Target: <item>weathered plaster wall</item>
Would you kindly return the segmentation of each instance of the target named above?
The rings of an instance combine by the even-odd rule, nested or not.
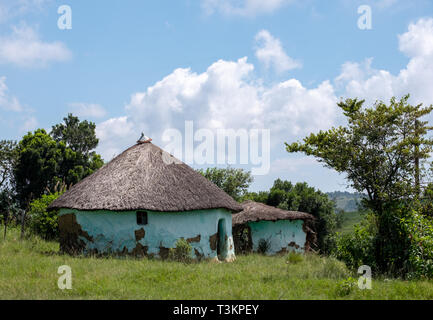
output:
[[[225,260],[233,260],[235,256],[232,234],[232,221],[231,212],[224,209],[199,210],[184,212],[175,212],[165,213],[148,211],[148,225],[137,225],[135,211],[120,212],[100,211],[81,211],[69,209],[61,209],[59,215],[59,222],[61,230],[61,242],[66,243],[65,237],[62,238],[62,228],[74,230],[81,228],[78,232],[78,239],[82,246],[84,253],[125,253],[139,255],[151,255],[164,258],[168,255],[168,249],[174,247],[177,240],[184,237],[193,248],[190,256],[198,258],[217,258],[217,246],[218,240],[217,233],[219,219],[225,219],[225,228],[227,236],[225,243]],[[76,220],[74,228],[62,226],[61,220],[65,221]]]
[[[304,222],[301,220],[279,220],[275,221],[266,221],[250,222],[249,225],[251,229],[251,233],[253,245],[253,250],[255,253],[258,249],[260,239],[267,240],[270,246],[266,254],[273,254],[286,252],[290,251],[303,252],[306,241],[306,233],[304,232],[302,227]]]

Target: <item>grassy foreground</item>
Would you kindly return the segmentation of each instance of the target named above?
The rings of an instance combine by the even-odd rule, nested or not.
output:
[[[258,255],[239,256],[235,262],[216,264],[208,262],[186,264],[156,260],[125,258],[76,258],[58,254],[58,244],[54,242],[47,242],[35,237],[20,242],[18,230],[10,230],[6,240],[0,239],[0,299],[433,299],[433,281],[422,281],[412,282],[397,280],[373,280],[373,290],[361,290],[356,286],[352,286],[347,290],[342,290],[342,282],[350,276],[356,279],[356,275],[351,275],[342,263],[333,259],[309,255],[304,256],[296,255],[272,257],[266,257]],[[72,270],[72,290],[60,290],[57,285],[58,277],[57,270],[60,265],[69,265]]]

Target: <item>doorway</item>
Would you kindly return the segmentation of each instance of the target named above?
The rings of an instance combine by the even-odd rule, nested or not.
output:
[[[225,219],[220,219],[218,222],[218,229],[217,234],[218,232],[217,252],[218,258],[219,260],[223,260],[226,258],[227,254],[227,244],[226,246],[227,240],[227,236],[226,223]]]

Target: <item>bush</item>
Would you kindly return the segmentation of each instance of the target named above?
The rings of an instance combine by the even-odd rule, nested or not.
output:
[[[176,241],[175,248],[171,248],[169,251],[169,259],[175,261],[187,263],[191,262],[192,258],[191,259],[191,254],[192,246],[185,239],[181,238],[177,242]]]
[[[264,239],[260,239],[258,245],[258,252],[262,254],[266,254],[268,251],[270,247],[270,245],[269,241]]]
[[[367,215],[361,223],[356,225],[355,224],[354,233],[344,234],[337,233],[334,237],[335,246],[332,252],[332,256],[344,262],[351,270],[357,270],[362,265],[368,265],[373,268],[375,267],[375,241],[377,232],[375,219],[373,215]]]
[[[47,240],[57,239],[59,234],[58,227],[58,210],[54,210],[48,211],[47,208],[52,202],[60,196],[60,193],[57,192],[52,194],[44,195],[40,198],[35,200],[30,203],[30,208],[28,214],[30,221],[30,228],[32,232]]]
[[[433,219],[422,215],[413,210],[408,217],[401,219],[404,230],[408,233],[410,241],[408,264],[408,272],[407,276],[409,279],[420,278],[433,278]]]
[[[342,297],[349,295],[353,290],[356,286],[356,281],[354,278],[350,277],[337,283],[336,289],[335,291],[337,296]]]

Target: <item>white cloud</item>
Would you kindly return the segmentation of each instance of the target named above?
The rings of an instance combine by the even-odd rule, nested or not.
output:
[[[16,97],[12,96],[10,96],[8,92],[9,90],[6,84],[6,78],[7,77],[4,76],[0,77],[0,108],[9,111],[19,112],[23,111],[23,108]]]
[[[98,104],[88,103],[69,103],[70,111],[75,115],[79,117],[100,118],[104,117],[106,115],[106,111],[102,106]]]
[[[393,96],[400,97],[408,93],[411,94],[413,103],[423,102],[425,104],[433,104],[433,92],[432,88],[433,80],[433,18],[421,19],[414,23],[410,24],[407,32],[399,36],[399,50],[411,58],[405,68],[395,75],[386,70],[376,69],[372,67],[372,59],[368,59],[362,63],[348,62],[343,65],[341,74],[336,79],[337,85],[344,91],[346,96],[367,98],[368,103],[374,102],[376,99],[387,100]]]
[[[315,87],[309,88],[296,79],[290,79],[277,83],[266,85],[263,79],[257,77],[253,64],[249,63],[246,57],[233,61],[220,60],[210,65],[205,72],[196,73],[189,69],[177,69],[153,85],[132,95],[130,101],[125,107],[125,116],[105,121],[97,126],[97,133],[101,143],[98,151],[108,160],[134,143],[142,131],[153,139],[156,144],[164,146],[161,137],[163,130],[174,127],[183,133],[185,120],[194,120],[194,129],[207,128],[213,130],[219,128],[243,129],[260,128],[267,128],[271,130],[271,157],[273,163],[269,178],[284,177],[301,181],[305,180],[322,188],[331,185],[336,188],[338,183],[343,183],[343,178],[311,161],[305,164],[305,160],[284,160],[286,156],[291,159],[285,152],[283,142],[287,142],[299,140],[309,133],[327,129],[341,123],[341,113],[336,105],[339,96],[367,98],[369,103],[379,99],[386,100],[393,96],[401,96],[410,92],[416,102],[421,101],[427,104],[433,103],[433,49],[431,48],[433,32],[433,19],[422,19],[410,25],[407,32],[399,36],[401,51],[409,56],[410,60],[405,68],[396,74],[373,67],[373,59],[369,58],[362,62],[347,62],[343,64],[340,75],[333,80],[324,81]],[[312,178],[312,172],[316,177],[322,175],[328,178],[318,179]]]
[[[105,158],[110,158],[114,150],[118,153],[135,142],[141,132],[152,137],[157,144],[162,145],[161,135],[165,129],[175,128],[183,132],[185,120],[193,120],[195,129],[207,128],[213,130],[220,128],[231,129],[245,129],[258,128],[271,129],[272,142],[280,147],[285,138],[298,137],[311,131],[328,128],[334,121],[337,110],[332,86],[326,81],[312,89],[307,89],[297,80],[293,79],[270,86],[262,86],[262,80],[255,77],[253,65],[245,57],[235,61],[220,60],[210,65],[206,71],[200,74],[195,73],[188,69],[177,69],[144,91],[133,94],[125,109],[126,116],[111,119],[98,125],[98,136],[101,142],[100,151]]]
[[[36,12],[42,10],[46,3],[51,2],[51,0],[2,0],[0,3],[0,23],[4,23],[11,19],[21,16],[30,12]]]
[[[13,27],[12,35],[0,37],[0,63],[9,63],[24,67],[38,67],[47,65],[49,62],[64,61],[71,59],[72,55],[68,48],[62,42],[44,42],[40,40],[38,34],[32,28],[25,26]]]
[[[212,14],[216,12],[219,12],[225,15],[250,16],[255,16],[261,14],[271,13],[279,9],[284,6],[293,2],[293,0],[226,0],[202,0],[202,7],[207,14]]]
[[[96,134],[100,141],[98,148],[98,150],[102,155],[104,160],[109,161],[116,155],[123,151],[125,147],[132,145],[139,137],[138,133],[134,129],[132,121],[128,121],[128,117],[124,116],[117,118],[113,118],[103,122],[97,125],[96,130]]]
[[[255,39],[257,46],[255,53],[257,59],[263,63],[268,68],[272,67],[278,72],[282,72],[301,67],[301,63],[293,59],[286,54],[279,39],[274,37],[266,30],[262,30],[256,35]]]

